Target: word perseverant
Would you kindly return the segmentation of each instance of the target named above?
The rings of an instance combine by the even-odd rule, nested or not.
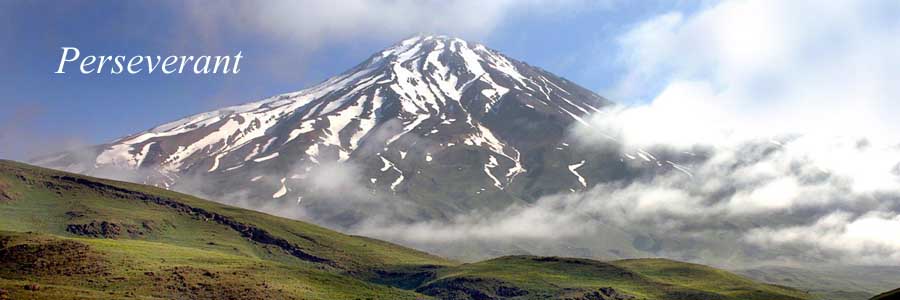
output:
[[[79,69],[82,74],[100,74],[106,72],[113,74],[121,74],[125,73],[132,74],[144,73],[151,74],[158,70],[164,74],[183,74],[186,68],[195,74],[236,74],[240,72],[239,65],[240,61],[243,57],[241,50],[235,56],[179,56],[171,55],[166,57],[158,56],[99,56],[89,55],[82,58],[79,49],[72,47],[61,47],[62,53],[59,65],[55,74],[64,74],[66,65],[80,60]],[[231,63],[233,58],[233,66]]]

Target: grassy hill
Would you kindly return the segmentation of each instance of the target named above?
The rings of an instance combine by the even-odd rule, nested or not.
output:
[[[596,287],[612,287],[617,294],[628,295],[640,299],[808,299],[807,294],[788,288],[757,283],[728,272],[704,266],[662,259],[642,259],[602,262],[584,259],[528,256],[509,256],[437,271],[437,277],[418,289],[422,291],[440,291],[439,295],[460,296],[446,290],[455,287],[490,286],[497,296],[505,289],[509,295],[519,287],[528,287],[521,299],[608,299],[590,297],[597,293],[604,293]]]
[[[630,260],[610,262],[551,257],[509,256],[471,264],[459,263],[386,242],[338,233],[315,225],[236,208],[153,187],[77,175],[0,160],[0,299],[431,299],[808,299],[810,295],[792,289],[757,283],[743,277],[708,267],[665,260]]]

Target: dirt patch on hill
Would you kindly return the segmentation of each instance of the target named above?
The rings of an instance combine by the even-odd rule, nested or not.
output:
[[[0,203],[5,202],[13,201],[17,199],[18,198],[18,194],[12,191],[10,185],[1,180],[0,181]]]
[[[729,299],[722,295],[714,293],[696,290],[690,290],[688,291],[670,291],[665,293],[665,299],[703,299],[718,300]]]
[[[563,289],[560,293],[560,295],[556,297],[557,299],[574,300],[628,300],[635,299],[635,297],[630,295],[624,294],[611,287],[602,287],[597,289]]]
[[[136,238],[152,232],[155,230],[155,224],[151,221],[145,221],[139,226],[131,224],[121,224],[105,221],[98,221],[94,220],[89,223],[83,224],[68,224],[66,230],[71,233],[78,235],[99,238],[117,238],[126,235],[132,238]]]
[[[282,290],[269,285],[263,281],[246,280],[249,275],[240,271],[230,272],[219,272],[188,266],[181,266],[162,271],[158,273],[150,272],[145,273],[154,288],[153,296],[172,299],[242,299],[253,300],[276,299],[296,299]]]
[[[372,271],[373,275],[368,281],[395,287],[407,290],[411,290],[421,286],[425,283],[436,278],[437,272],[443,266],[429,265],[424,265],[413,267],[404,267],[384,269],[376,269]]]
[[[3,247],[0,251],[0,272],[11,272],[6,276],[51,276],[55,275],[64,276],[105,274],[108,269],[108,262],[101,254],[93,250],[87,245],[73,241],[61,240],[51,240],[10,245],[12,241],[6,240],[1,243]]]
[[[460,277],[444,279],[420,288],[415,291],[441,299],[480,300],[506,299],[529,295],[528,291],[519,288],[507,282],[495,279],[483,278]]]

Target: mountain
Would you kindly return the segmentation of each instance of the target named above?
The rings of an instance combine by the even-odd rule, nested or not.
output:
[[[839,266],[809,266],[802,268],[779,266],[767,266],[735,271],[741,275],[762,282],[780,284],[798,288],[807,291],[823,300],[862,300],[869,299],[877,294],[897,287],[900,280],[900,269],[894,266],[864,266],[843,265]]]
[[[0,160],[0,299],[451,299],[649,299],[811,299],[810,295],[794,289],[759,283],[734,274],[700,265],[660,259],[643,259],[606,262],[559,257],[509,256],[465,265],[401,246],[364,237],[346,235],[311,224],[232,207],[155,187],[89,177]]]
[[[610,104],[606,99],[565,79],[479,44],[443,36],[415,36],[379,52],[350,70],[307,89],[254,102],[193,115],[80,152],[71,152],[35,160],[39,165],[99,176],[118,178],[215,197],[240,194],[255,201],[303,202],[314,211],[325,198],[334,198],[334,191],[322,191],[309,177],[346,174],[329,170],[333,163],[354,166],[350,175],[335,179],[360,185],[364,197],[394,197],[410,200],[421,208],[413,214],[429,218],[445,218],[467,210],[503,208],[515,203],[528,203],[546,194],[582,190],[598,182],[624,178],[625,166],[619,153],[580,153],[567,139],[567,129]],[[346,215],[345,211],[332,211],[333,215]]]

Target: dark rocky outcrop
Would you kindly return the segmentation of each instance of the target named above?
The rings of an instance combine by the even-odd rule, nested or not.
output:
[[[441,299],[468,300],[491,300],[508,299],[528,295],[529,292],[502,280],[494,279],[463,277],[455,277],[434,282],[416,290],[418,292]]]
[[[275,246],[293,256],[303,260],[315,263],[321,263],[336,266],[332,261],[307,253],[297,245],[257,227],[237,221],[231,217],[208,211],[204,209],[191,206],[168,198],[125,189],[80,177],[68,176],[52,176],[57,180],[91,188],[98,192],[109,194],[113,197],[136,199],[164,206],[184,214],[225,225],[236,231],[243,236],[258,243]]]
[[[67,225],[66,231],[76,235],[100,238],[117,238],[125,234],[132,238],[140,237],[155,230],[154,223],[151,221],[145,221],[139,226],[128,224],[121,224],[105,221],[95,221],[97,220],[84,224],[71,224]]]
[[[665,294],[665,299],[681,300],[698,299],[707,299],[711,300],[728,299],[727,297],[719,294],[709,292],[701,291],[672,291]]]
[[[441,266],[425,265],[411,268],[387,269],[377,269],[373,271],[374,277],[369,279],[371,281],[376,283],[383,284],[403,289],[411,290],[421,286],[425,283],[436,278],[437,274],[437,271],[444,267]]]
[[[105,221],[93,221],[86,224],[71,224],[67,225],[66,231],[77,235],[101,238],[117,238],[124,232],[123,226]]]
[[[626,300],[635,299],[635,297],[630,295],[624,294],[611,287],[602,287],[595,290],[577,289],[564,289],[558,299],[569,300]]]

